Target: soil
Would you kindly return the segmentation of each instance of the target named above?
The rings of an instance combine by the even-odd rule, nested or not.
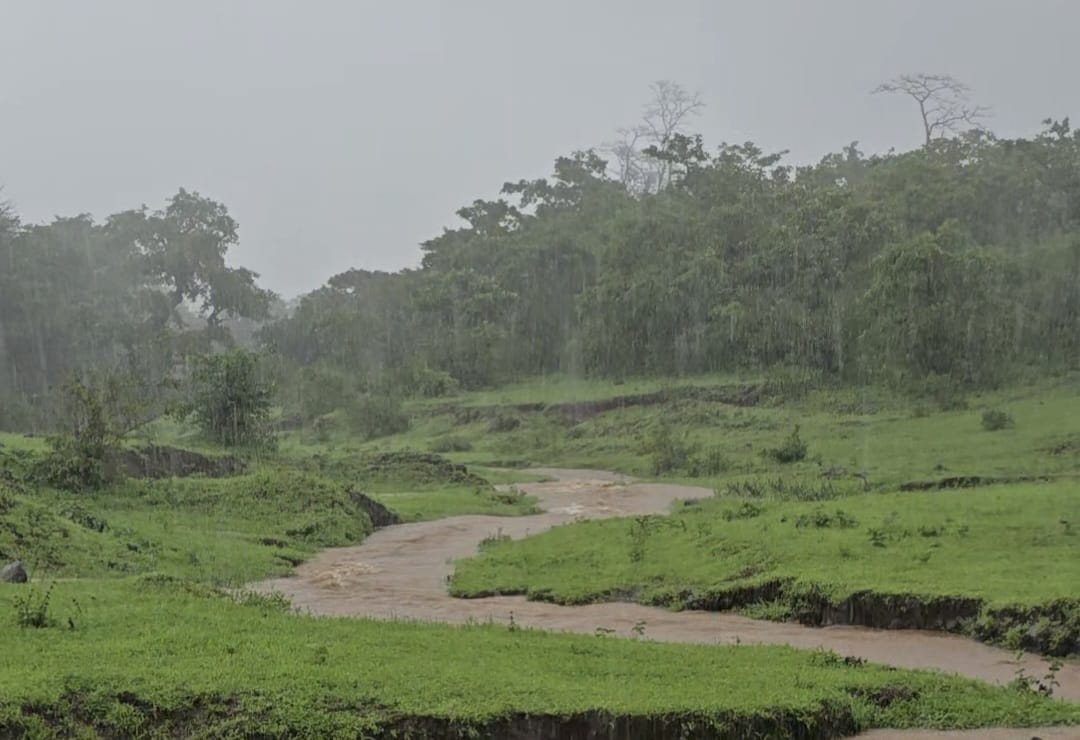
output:
[[[676,611],[622,602],[569,606],[527,600],[519,595],[460,600],[447,595],[447,584],[455,559],[473,556],[481,539],[497,533],[518,538],[578,519],[663,513],[677,500],[712,496],[711,489],[665,484],[635,483],[618,474],[599,471],[533,469],[551,481],[516,485],[539,499],[545,513],[523,517],[466,516],[392,526],[377,531],[361,545],[327,550],[297,568],[293,576],[261,582],[255,588],[282,591],[295,605],[314,614],[413,619],[457,623],[476,621],[515,622],[518,626],[593,634],[600,627],[630,637],[636,624],[644,621],[647,640],[710,643],[779,643],[807,649],[826,648],[844,656],[907,668],[937,669],[998,684],[1013,680],[1018,667],[1015,654],[951,634],[917,630],[886,630],[837,625],[818,627],[756,620],[729,613],[701,611]],[[881,740],[921,737],[960,738],[1080,738],[1077,727],[1052,730],[981,730],[976,733],[871,733],[865,737]],[[1080,664],[1067,661],[1058,674],[1057,696],[1080,701]],[[1042,675],[1046,669],[1045,659],[1028,655],[1021,661],[1028,675]]]
[[[180,477],[201,474],[213,477],[220,477],[243,472],[246,466],[240,459],[229,456],[211,457],[188,450],[151,444],[138,449],[124,449],[117,453],[115,463],[127,476],[135,478],[153,478]]]

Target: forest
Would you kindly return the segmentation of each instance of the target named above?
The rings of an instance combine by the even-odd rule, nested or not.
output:
[[[657,83],[653,103],[631,140],[557,157],[550,177],[505,183],[496,200],[477,200],[457,211],[461,224],[424,242],[420,267],[389,274],[352,268],[288,303],[259,286],[255,272],[229,264],[228,251],[239,242],[239,226],[221,203],[182,188],[159,210],[138,208],[96,220],[83,213],[44,224],[22,223],[10,205],[0,209],[0,429],[31,431],[53,430],[62,418],[60,390],[75,377],[112,377],[159,413],[197,356],[239,345],[266,358],[287,412],[307,419],[363,399],[438,395],[454,389],[477,389],[554,373],[617,379],[778,368],[827,384],[884,384],[919,393],[948,394],[1077,366],[1080,355],[1080,131],[1048,118],[1030,138],[1004,139],[980,127],[952,136],[935,136],[917,150],[865,156],[856,142],[810,166],[792,166],[752,143],[712,145],[684,131],[700,103],[675,83]]]

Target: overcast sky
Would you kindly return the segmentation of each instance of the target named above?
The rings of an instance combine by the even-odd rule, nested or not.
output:
[[[419,243],[455,223],[454,210],[478,197],[492,197],[504,181],[546,175],[555,156],[608,141],[615,128],[636,121],[652,80],[671,79],[702,93],[709,107],[696,126],[709,142],[753,140],[767,149],[790,149],[794,161],[814,161],[856,139],[867,152],[916,146],[921,135],[915,111],[903,101],[867,94],[879,81],[903,72],[948,72],[972,85],[978,102],[995,107],[991,128],[1001,135],[1028,135],[1047,117],[1080,116],[1079,2],[1072,0],[550,0],[247,0],[96,0],[78,3],[43,0],[0,0],[0,188],[26,221],[90,212],[98,218],[145,203],[156,209],[181,186],[224,202],[240,224],[241,243],[230,260],[261,272],[263,284],[288,296],[317,287],[329,276],[350,267],[391,270],[419,263]]]

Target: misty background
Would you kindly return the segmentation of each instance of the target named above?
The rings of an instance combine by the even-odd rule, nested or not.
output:
[[[180,186],[226,203],[242,229],[229,261],[261,272],[261,283],[287,297],[310,290],[347,267],[392,270],[419,264],[419,244],[456,222],[453,212],[476,197],[494,196],[504,181],[546,175],[555,156],[608,142],[617,127],[636,123],[652,80],[670,79],[702,94],[708,108],[691,126],[710,144],[753,140],[767,150],[791,149],[790,161],[808,163],[857,139],[866,153],[917,147],[923,138],[915,108],[907,98],[869,95],[878,82],[905,72],[948,72],[972,86],[974,101],[994,107],[988,126],[1000,136],[1031,135],[1044,117],[1063,118],[1080,110],[1075,29],[1080,27],[1080,4],[1061,0],[1010,3],[1002,0],[898,1],[643,2],[636,0],[528,3],[421,0],[393,2],[249,2],[104,0],[86,4],[0,1],[0,164],[0,188],[27,222],[86,212],[100,218],[142,202],[155,209]]]

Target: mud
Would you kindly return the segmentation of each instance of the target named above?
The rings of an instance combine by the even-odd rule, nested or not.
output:
[[[1054,476],[1036,476],[1032,475],[1022,476],[954,476],[928,480],[912,481],[901,483],[900,491],[914,491],[937,490],[978,487],[1003,484],[1009,484],[1035,482],[1048,482],[1054,480]]]
[[[637,406],[655,405],[677,400],[691,400],[745,407],[755,406],[761,401],[764,391],[760,384],[709,386],[684,386],[647,393],[625,395],[593,400],[550,404],[539,402],[482,406],[447,406],[434,409],[434,413],[453,414],[456,423],[461,424],[513,414],[522,414],[543,412],[555,416],[568,425],[576,424],[606,412]]]
[[[246,466],[240,459],[229,456],[214,457],[200,454],[189,450],[151,444],[138,449],[125,449],[117,453],[113,464],[127,476],[135,478],[153,478],[180,477],[201,474],[213,477],[220,477],[243,472]]]
[[[974,730],[928,732],[924,730],[877,730],[864,733],[858,736],[861,740],[920,740],[928,738],[935,740],[1080,740],[1080,727],[1051,727],[1049,728],[1023,728],[1019,729],[1001,728],[986,728]]]

